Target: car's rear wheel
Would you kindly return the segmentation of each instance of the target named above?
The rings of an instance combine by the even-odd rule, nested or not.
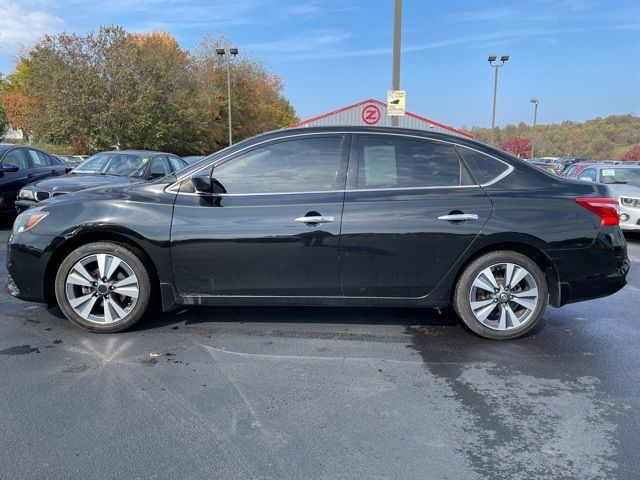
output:
[[[97,242],[82,246],[72,252],[62,261],[56,276],[55,292],[58,305],[67,318],[75,324],[89,330],[99,332],[117,332],[129,328],[140,319],[148,307],[151,287],[148,272],[140,258],[131,250],[120,244],[109,242]]]
[[[453,301],[456,312],[466,326],[479,335],[491,339],[512,339],[523,335],[537,325],[541,320],[548,303],[548,290],[545,276],[536,263],[524,255],[513,251],[497,251],[482,255],[467,266],[460,277],[455,288]]]

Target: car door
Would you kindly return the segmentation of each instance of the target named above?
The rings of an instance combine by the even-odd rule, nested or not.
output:
[[[4,157],[0,159],[3,165],[11,164],[16,166],[20,169],[15,172],[4,172],[0,173],[0,208],[4,210],[13,208],[13,204],[19,190],[33,179],[32,169],[26,151],[21,147],[16,147],[5,152]]]
[[[45,157],[47,165],[50,165],[52,175],[63,175],[69,172],[72,168],[70,164],[64,163],[59,159],[43,152],[41,152]]]
[[[181,295],[215,297],[224,296],[295,297],[340,295],[339,266],[339,237],[348,151],[348,136],[334,134],[299,135],[262,142],[216,164],[213,174],[217,194],[194,194],[190,179],[183,181],[176,199],[171,234],[171,257],[176,288]],[[200,173],[210,167],[203,166]]]
[[[473,182],[466,167],[451,144],[427,140],[419,137],[382,134],[376,135],[356,135],[353,140],[343,214],[340,261],[343,292],[346,297],[382,297],[415,298],[426,296],[435,288],[454,263],[475,239],[492,212],[492,204],[484,190]]]
[[[30,148],[26,148],[30,160],[32,165],[32,176],[31,181],[38,181],[46,178],[56,173],[57,173],[55,167],[54,167],[48,163],[45,154],[35,149]]]

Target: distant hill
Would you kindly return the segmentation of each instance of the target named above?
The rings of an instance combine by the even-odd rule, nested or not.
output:
[[[495,134],[495,144],[519,135],[535,141],[535,156],[580,156],[595,160],[618,159],[631,145],[640,143],[640,117],[629,114],[625,115],[614,115],[603,118],[597,118],[583,122],[566,121],[559,124],[540,124],[536,126],[534,139],[531,126],[524,123],[497,128]],[[471,132],[477,140],[487,143],[490,141],[491,129],[478,127],[469,128],[463,127],[466,131]]]

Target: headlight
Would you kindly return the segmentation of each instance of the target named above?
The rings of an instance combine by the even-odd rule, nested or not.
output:
[[[19,233],[27,231],[32,229],[49,214],[45,212],[38,210],[34,210],[30,209],[19,215],[18,215],[14,223],[13,229],[13,233]]]
[[[28,199],[33,200],[34,198],[34,193],[32,190],[26,189],[21,189],[19,192],[18,197],[21,199]]]
[[[620,199],[620,203],[624,206],[630,207],[634,207],[638,205],[640,201],[636,199],[627,197],[621,197]]]

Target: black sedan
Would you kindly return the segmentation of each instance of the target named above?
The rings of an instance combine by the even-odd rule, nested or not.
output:
[[[102,332],[122,331],[137,322],[157,297],[164,311],[183,305],[317,305],[453,307],[469,329],[487,338],[506,339],[523,335],[539,323],[546,308],[613,294],[625,285],[629,264],[614,202],[606,185],[568,180],[553,176],[504,152],[464,138],[432,132],[388,128],[332,127],[283,130],[264,134],[231,146],[176,174],[152,182],[102,187],[59,197],[21,214],[15,222],[8,253],[9,290],[18,298],[58,305],[70,321],[86,329]]]
[[[163,177],[174,173],[187,166],[186,162],[181,158],[171,154],[151,151],[110,151],[99,153],[91,157],[73,169],[70,174],[63,177],[34,183],[20,190],[16,203],[16,209],[21,212],[41,201],[57,196],[89,188],[106,185],[128,184]]]
[[[14,203],[19,190],[30,182],[41,180],[54,175],[64,175],[72,168],[53,156],[41,150],[26,145],[0,144],[0,213],[15,213]]]

